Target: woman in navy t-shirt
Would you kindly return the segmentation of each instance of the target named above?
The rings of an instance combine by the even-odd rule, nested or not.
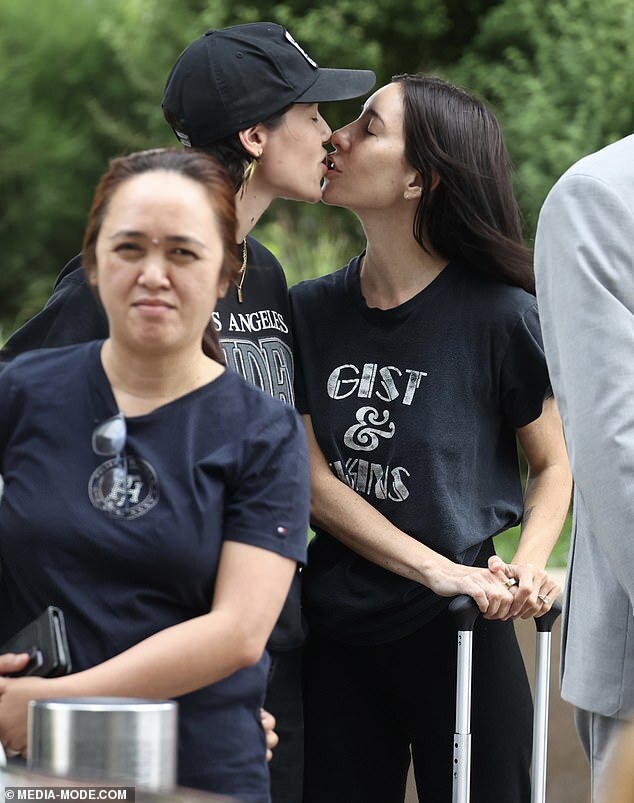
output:
[[[209,156],[193,151],[149,151],[114,160],[96,190],[83,247],[85,269],[107,312],[110,335],[107,340],[30,353],[14,360],[0,379],[0,458],[5,490],[0,507],[0,644],[51,605],[59,606],[65,614],[74,673],[61,679],[5,678],[0,679],[0,739],[8,749],[25,752],[27,703],[30,699],[73,696],[122,696],[179,699],[179,783],[233,795],[248,803],[269,803],[265,737],[260,720],[268,663],[264,647],[285,599],[297,562],[304,561],[309,489],[305,437],[297,413],[224,368],[211,318],[216,299],[236,277],[234,190],[223,169]]]
[[[564,520],[571,490],[560,420],[549,386],[534,295],[530,254],[522,245],[518,208],[512,192],[508,159],[497,121],[481,102],[440,79],[403,75],[371,96],[357,120],[333,134],[323,201],[354,210],[365,230],[367,250],[338,272],[291,288],[296,354],[296,400],[307,426],[313,478],[312,517],[316,532],[304,577],[304,609],[310,625],[305,661],[306,766],[304,803],[397,803],[403,800],[411,749],[419,797],[427,803],[445,803],[451,799],[456,633],[446,611],[450,596],[465,593],[475,598],[484,616],[474,640],[472,800],[477,803],[523,803],[528,800],[531,720],[530,692],[511,622],[494,620],[536,615],[547,611],[559,589],[544,567]],[[493,556],[492,537],[522,520],[522,535],[512,567]],[[519,437],[529,464],[529,480],[523,495],[515,436]]]

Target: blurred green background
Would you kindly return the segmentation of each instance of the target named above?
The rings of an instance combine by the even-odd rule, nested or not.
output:
[[[77,252],[92,191],[110,156],[145,147],[178,144],[162,117],[160,103],[166,74],[184,46],[210,27],[266,19],[284,24],[322,65],[373,68],[381,85],[397,72],[431,71],[449,78],[486,98],[500,117],[517,170],[517,191],[525,214],[527,239],[531,239],[538,209],[554,179],[577,158],[634,130],[634,3],[630,0],[417,0],[311,0],[290,0],[278,4],[256,0],[234,3],[224,0],[33,0],[29,3],[0,0],[0,135],[0,241],[4,261],[0,277],[0,325],[5,336],[40,308],[60,267]],[[291,281],[334,270],[362,245],[357,221],[344,210],[277,202],[260,223],[256,234],[280,256]],[[323,105],[323,113],[334,128],[358,115],[360,101]]]
[[[501,120],[516,168],[516,190],[525,215],[527,240],[531,242],[538,210],[553,181],[576,159],[634,130],[634,3],[630,0],[425,0],[329,0],[231,3],[226,0],[33,0],[29,3],[0,0],[0,135],[0,243],[4,261],[0,277],[0,341],[41,307],[61,266],[78,251],[93,186],[111,156],[146,147],[177,144],[163,120],[160,104],[166,74],[184,46],[209,28],[266,19],[284,24],[321,65],[375,69],[379,86],[396,73],[421,71],[439,74],[476,92],[491,104]],[[353,216],[344,210],[279,202],[273,205],[254,233],[280,257],[291,283],[338,268],[362,246],[361,232]],[[334,128],[358,115],[360,102],[324,105],[321,111]]]

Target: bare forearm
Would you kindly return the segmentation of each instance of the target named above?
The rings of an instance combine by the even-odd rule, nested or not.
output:
[[[314,521],[351,549],[376,564],[403,577],[425,585],[441,596],[469,595],[473,597],[483,614],[489,618],[501,618],[514,600],[503,584],[505,577],[502,572],[462,565],[449,560],[400,530],[337,478],[331,476],[329,482],[327,476],[313,486]]]
[[[311,465],[311,506],[312,521],[331,534],[352,550],[374,563],[403,577],[425,585],[441,596],[468,594],[473,597],[484,615],[494,615],[510,605],[512,597],[503,584],[504,574],[455,563],[429,548],[395,526],[347,485],[333,475],[316,441],[309,416],[304,417],[309,446]]]
[[[157,633],[118,655],[90,669],[54,680],[57,695],[62,696],[140,696],[154,698],[169,698],[179,696],[215,682],[256,661],[265,646],[252,644],[234,618],[223,613],[213,613],[192,619]]]
[[[528,477],[525,493],[521,538],[512,563],[531,565],[538,569],[544,568],[563,526],[570,502],[572,481],[560,417],[555,399],[551,396],[544,401],[541,417],[516,431],[528,462]]]
[[[538,420],[517,431],[528,461],[529,472],[525,495],[525,510],[520,541],[513,562],[502,567],[508,577],[517,581],[518,585],[513,589],[514,601],[509,613],[510,618],[540,616],[547,612],[560,589],[555,579],[546,572],[545,566],[562,528],[569,505],[572,481],[561,426],[561,422],[555,401],[552,397],[545,401],[542,414]],[[495,557],[489,560],[490,567],[502,568],[500,558]]]
[[[266,550],[235,542],[226,542],[222,550],[211,612],[160,631],[120,654],[84,672],[58,680],[60,693],[83,696],[106,695],[164,697],[179,696],[211,684],[259,660],[288,592],[296,562]]]
[[[264,549],[233,541],[226,541],[222,548],[210,612],[162,630],[106,661],[82,672],[60,678],[0,678],[0,739],[15,750],[24,751],[26,744],[27,705],[29,700],[69,696],[112,696],[162,698],[177,697],[215,683],[241,668],[254,664],[260,657],[288,592],[295,567],[295,561]],[[0,671],[12,662],[25,660],[5,656],[0,663]]]
[[[332,475],[317,471],[313,473],[311,516],[313,523],[331,534],[348,547],[370,561],[403,577],[430,586],[435,568],[444,558],[398,528],[344,483]]]
[[[524,511],[520,541],[513,562],[531,564],[540,568],[544,568],[557,541],[564,523],[570,502],[571,484],[570,473],[566,465],[555,465],[545,469],[536,476],[529,476],[526,487]]]
[[[167,628],[103,663],[81,672],[58,678],[25,677],[13,679],[0,677],[0,740],[11,749],[24,753],[27,743],[27,710],[29,701],[54,697],[139,697],[160,699],[177,697],[208,685],[253,662],[255,651],[244,634],[234,616],[213,613]],[[1,666],[5,667],[8,660],[5,656]],[[263,642],[259,647],[260,654],[264,646]]]

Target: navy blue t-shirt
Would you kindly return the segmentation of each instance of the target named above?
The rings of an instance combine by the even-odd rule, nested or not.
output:
[[[235,287],[230,286],[224,298],[219,299],[212,317],[227,365],[257,387],[288,403],[293,405],[293,350],[288,293],[285,275],[281,265],[271,252],[250,235],[247,239],[248,261],[242,286],[243,302],[239,303]],[[7,363],[19,355],[38,348],[50,348],[103,339],[108,336],[108,322],[102,306],[87,282],[80,254],[70,260],[57,277],[53,291],[44,308],[9,337],[0,353],[0,359]],[[300,647],[305,637],[300,606],[300,570],[296,574],[287,599],[267,646],[270,651],[286,651]]]
[[[495,281],[452,262],[424,290],[400,306],[385,310],[368,307],[360,289],[358,257],[338,272],[291,287],[296,369],[296,400],[299,411],[311,415],[316,438],[334,474],[402,530],[452,560],[470,565],[491,550],[490,538],[518,522],[524,507],[516,442],[516,429],[538,418],[550,387],[541,339],[535,298],[522,290]],[[303,578],[305,610],[310,625],[348,643],[371,644],[387,642],[412,633],[448,602],[427,589],[365,559],[319,528],[309,548],[309,560]]]
[[[209,611],[221,547],[226,539],[257,546],[304,562],[309,492],[306,446],[303,428],[294,410],[253,387],[232,371],[225,371],[216,380],[148,414],[127,419],[126,482],[116,481],[119,458],[94,453],[92,435],[95,427],[117,413],[117,406],[100,360],[101,341],[74,346],[36,351],[17,358],[0,376],[0,472],[4,477],[4,492],[0,506],[0,644],[51,605],[59,606],[65,615],[74,670],[79,671],[106,660],[156,632]],[[264,739],[259,713],[264,694],[268,661],[266,654],[256,666],[239,671],[219,682],[179,699],[179,782],[184,785],[239,796],[241,800],[265,803],[269,798]]]

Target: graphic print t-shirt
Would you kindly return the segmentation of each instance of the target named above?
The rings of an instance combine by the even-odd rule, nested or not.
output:
[[[292,405],[294,401],[292,338],[287,284],[281,265],[263,245],[251,238],[247,238],[248,249],[246,273],[242,284],[243,302],[238,301],[235,287],[230,286],[225,297],[219,300],[212,317],[225,357],[227,366],[272,396]]]
[[[117,479],[118,456],[95,451],[94,428],[114,416],[118,409],[100,361],[100,341],[65,348],[37,351],[19,357],[0,376],[0,469],[6,485],[0,508],[0,644],[53,604],[64,610],[74,672],[99,664],[154,633],[210,611],[219,558],[224,539],[256,546],[300,562],[305,559],[309,483],[304,431],[295,411],[255,389],[229,369],[214,381],[145,415],[126,419],[124,479]],[[236,777],[266,776],[259,714],[269,662],[265,655],[256,665],[179,699],[179,779],[185,785],[234,794]]]
[[[242,287],[244,298],[243,304],[238,302],[235,287],[230,286],[225,297],[219,300],[212,318],[225,354],[227,365],[253,384],[275,397],[293,404],[293,359],[289,304],[285,277],[282,267],[269,250],[252,237],[247,237],[247,270]],[[107,338],[108,324],[103,308],[86,282],[80,255],[76,255],[65,267],[57,278],[52,294],[44,308],[11,336],[0,353],[3,360],[9,361],[22,353],[39,348],[57,347]]]
[[[360,290],[358,257],[341,271],[291,287],[296,363],[296,401],[299,412],[311,415],[316,438],[334,474],[402,530],[452,560],[472,565],[489,538],[519,521],[523,509],[515,430],[540,416],[544,399],[550,392],[535,299],[522,290],[490,280],[456,263],[450,263],[428,287],[404,304],[388,310],[367,307]],[[342,641],[364,644],[382,643],[409,634],[447,603],[425,587],[372,564],[319,528],[309,548],[309,562],[304,574],[305,611],[311,625]]]
[[[287,286],[283,269],[271,252],[254,238],[247,236],[247,269],[243,285],[244,303],[238,303],[236,288],[230,285],[225,298],[218,300],[213,319],[228,366],[263,391],[289,404],[293,403],[293,349]],[[58,277],[52,294],[44,308],[11,336],[0,354],[3,359],[11,360],[20,354],[39,348],[48,348],[104,339],[108,336],[108,324],[103,308],[86,282],[80,254],[67,264]],[[286,603],[269,641],[269,649],[286,650],[300,646],[304,638],[300,607],[300,584],[298,574],[294,580]]]

